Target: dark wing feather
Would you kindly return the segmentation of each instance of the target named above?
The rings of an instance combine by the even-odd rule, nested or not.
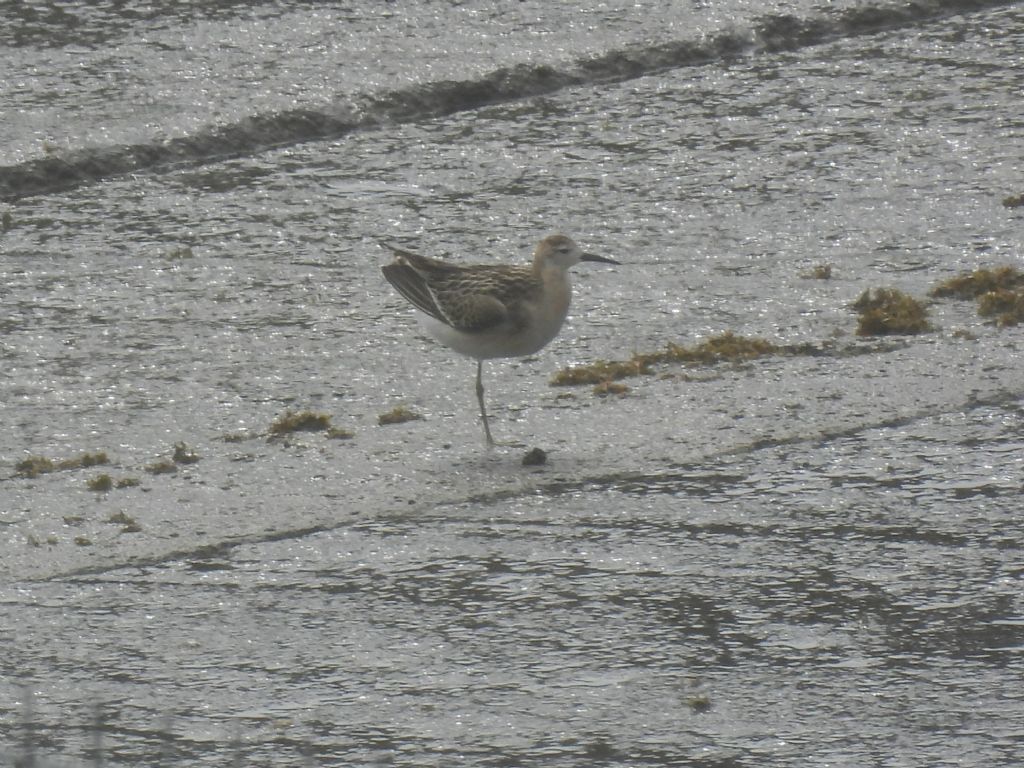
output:
[[[381,268],[385,277],[409,302],[428,315],[454,328],[470,333],[483,332],[515,318],[515,301],[533,288],[540,288],[530,268],[494,266],[466,267],[419,255],[382,243],[397,256],[395,262]]]
[[[413,305],[425,313],[438,320],[447,324],[448,320],[442,313],[422,276],[407,264],[398,262],[382,266],[382,271],[385,277],[392,286]]]
[[[469,333],[481,333],[504,323],[508,317],[508,310],[505,304],[494,296],[486,293],[474,293],[461,290],[449,290],[439,287],[436,291],[437,302],[445,317],[445,322],[454,328]]]

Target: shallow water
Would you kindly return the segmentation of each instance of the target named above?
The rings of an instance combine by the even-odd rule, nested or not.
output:
[[[969,302],[935,301],[931,334],[858,340],[850,302],[868,287],[895,286],[917,296],[965,268],[1021,262],[1019,213],[998,204],[1019,185],[1021,8],[1017,4],[921,5],[915,21],[880,5],[875,28],[843,7],[736,5],[732,17],[685,9],[672,18],[610,8],[603,22],[521,3],[498,25],[481,7],[423,3],[393,14],[329,11],[300,3],[260,10],[225,3],[144,17],[82,7],[74,41],[23,20],[21,38],[4,26],[5,57],[24,83],[0,178],[11,222],[0,236],[4,297],[0,432],[3,643],[0,747],[79,763],[94,748],[97,705],[108,764],[395,765],[1009,765],[1019,758],[1021,737],[1022,561],[1018,503],[1024,482],[1021,331],[987,326]],[[534,240],[560,229],[624,265],[577,267],[573,316],[561,336],[536,358],[487,365],[488,397],[496,436],[521,445],[485,452],[472,396],[472,365],[420,338],[414,316],[382,281],[380,237],[423,252],[490,261],[523,259]],[[726,329],[815,352],[718,366],[661,368],[618,399],[546,385],[558,367],[705,339]],[[102,89],[102,33],[137,43],[118,49],[170,134],[192,138],[161,157],[153,112],[123,109],[139,93],[121,82]],[[286,409],[322,411],[356,434],[348,441],[309,432],[268,442],[266,430]],[[63,459],[102,449],[111,465],[17,478],[14,465],[29,455]],[[334,113],[345,103],[358,118],[316,140],[282,109]],[[166,77],[184,50],[217,89],[202,97]],[[32,119],[52,128],[67,111],[71,155],[40,147]],[[169,475],[145,470],[181,441],[200,457]],[[42,59],[97,57],[76,90],[65,66],[42,69]],[[403,403],[425,420],[380,428],[377,415]],[[102,472],[140,484],[96,494],[85,482]],[[492,104],[483,99],[498,67],[517,68]],[[363,47],[343,47],[331,34],[351,23]],[[546,466],[521,467],[527,446],[548,451]],[[488,59],[472,54],[480,30],[495,32]],[[28,98],[47,92],[55,113],[34,112]],[[424,33],[382,58],[406,33],[411,24]],[[819,264],[832,265],[832,280],[804,277]],[[213,136],[243,139],[227,154]]]

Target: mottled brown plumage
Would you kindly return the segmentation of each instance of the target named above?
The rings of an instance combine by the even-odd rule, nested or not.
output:
[[[535,300],[543,291],[543,282],[532,267],[520,266],[484,265],[462,266],[419,255],[387,245],[397,255],[396,261],[382,268],[385,277],[413,305],[435,319],[455,329],[468,333],[481,333],[508,320],[520,326],[527,321],[523,315],[523,303]]]
[[[428,333],[443,344],[478,361],[477,394],[488,445],[493,444],[483,399],[482,361],[489,358],[524,356],[539,351],[557,334],[567,314],[571,293],[567,269],[582,260],[618,264],[614,260],[582,252],[571,239],[563,235],[552,235],[540,241],[530,266],[478,265],[463,266],[416,254],[384,243],[395,255],[395,262],[381,268],[385,278],[411,303],[425,314],[424,324]]]

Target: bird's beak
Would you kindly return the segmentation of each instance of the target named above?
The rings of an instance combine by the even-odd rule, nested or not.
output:
[[[580,258],[583,261],[598,262],[618,265],[621,263],[613,259],[589,253],[583,253]]]

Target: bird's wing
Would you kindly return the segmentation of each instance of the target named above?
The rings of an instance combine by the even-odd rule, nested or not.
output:
[[[508,308],[500,299],[490,294],[473,292],[456,288],[439,288],[434,294],[436,302],[441,309],[446,323],[455,329],[469,333],[481,333],[502,324],[508,317]]]
[[[442,322],[449,322],[440,308],[422,275],[407,264],[399,261],[381,267],[385,277],[392,286],[413,305],[428,315]]]
[[[467,267],[419,255],[382,242],[396,257],[396,261],[381,268],[385,278],[413,305],[428,315],[458,330],[470,333],[482,332],[504,323],[509,317],[508,298],[502,290],[514,271],[504,267]]]
[[[435,319],[456,329],[470,333],[482,332],[501,324],[508,316],[507,307],[500,299],[486,292],[475,291],[472,282],[467,280],[459,273],[465,270],[451,266],[443,273],[433,273],[428,277],[402,260],[382,267],[382,271],[386,279],[414,306]]]

